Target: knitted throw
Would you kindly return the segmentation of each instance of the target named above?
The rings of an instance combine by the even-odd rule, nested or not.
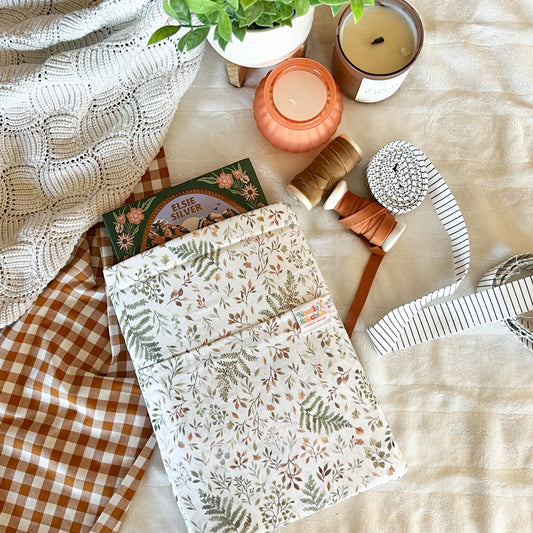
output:
[[[162,8],[162,0],[27,0],[23,2],[0,2],[0,327],[10,324],[24,313],[67,261],[80,236],[106,212],[123,203],[159,149],[180,99],[194,78],[201,58],[202,48],[182,54],[175,49],[177,37],[147,48],[146,43],[153,31],[169,21]]]

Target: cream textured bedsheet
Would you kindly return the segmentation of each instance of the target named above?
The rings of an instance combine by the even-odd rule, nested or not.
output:
[[[390,309],[448,283],[452,276],[450,243],[428,201],[400,219],[407,224],[407,231],[383,262],[352,339],[357,352],[410,469],[403,478],[379,487],[283,529],[282,533],[467,532],[519,533],[533,531],[533,355],[501,325],[486,326],[379,358],[364,331]],[[409,141],[425,152],[444,177],[461,207],[471,237],[472,265],[456,295],[472,292],[485,271],[513,254],[533,252],[533,1],[465,0],[458,2],[411,0],[425,23],[425,42],[422,54],[397,94],[376,105],[344,101],[345,109],[339,131],[355,138],[365,153],[363,161],[347,176],[350,190],[361,195],[368,194],[363,177],[365,164],[384,144],[399,139]],[[183,98],[164,145],[171,174],[176,183],[244,157],[250,157],[270,202],[288,201],[295,210],[341,315],[346,313],[369,254],[357,238],[337,222],[335,213],[318,206],[309,212],[289,196],[285,187],[318,153],[287,154],[269,145],[254,126],[251,107],[255,88],[268,69],[251,72],[241,90],[228,85],[223,61],[208,48],[194,84]],[[160,460],[156,454],[121,527],[120,533],[185,533]],[[318,8],[306,55],[329,65],[336,24],[326,7]]]

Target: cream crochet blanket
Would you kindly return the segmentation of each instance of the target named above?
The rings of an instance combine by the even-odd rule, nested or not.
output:
[[[182,55],[176,50],[176,39],[146,48],[146,41],[156,28],[168,22],[160,0],[28,0],[24,2],[0,2],[0,327],[10,324],[24,313],[67,261],[80,236],[107,211],[123,203],[160,147],[180,99],[194,78],[201,58],[202,48]]]

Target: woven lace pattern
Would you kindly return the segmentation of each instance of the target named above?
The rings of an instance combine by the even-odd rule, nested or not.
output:
[[[159,0],[28,0],[24,2],[0,3],[0,327],[11,323],[21,316],[66,263],[80,236],[105,213],[124,202],[160,148],[179,101],[196,75],[203,48],[184,53],[177,52],[175,38],[147,47],[146,42],[155,29],[169,22]]]

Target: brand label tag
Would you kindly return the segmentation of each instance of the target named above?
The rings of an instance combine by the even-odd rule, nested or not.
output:
[[[294,308],[293,311],[294,316],[300,327],[303,334],[305,335],[324,327],[330,322],[331,318],[322,298],[318,298]]]

